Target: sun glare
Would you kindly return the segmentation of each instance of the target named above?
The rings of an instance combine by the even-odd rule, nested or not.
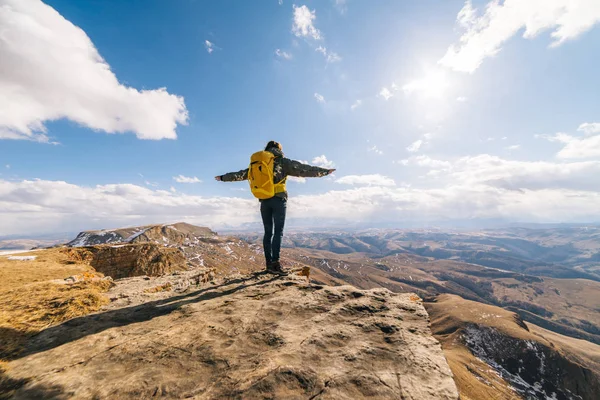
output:
[[[422,78],[414,80],[406,84],[402,88],[407,95],[411,95],[413,94],[425,99],[442,99],[448,91],[450,84],[447,76],[445,72],[441,70],[437,70],[433,71],[428,71]]]

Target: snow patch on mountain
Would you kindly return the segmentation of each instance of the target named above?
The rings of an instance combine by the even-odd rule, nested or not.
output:
[[[557,382],[552,375],[552,371],[548,371],[546,349],[534,341],[530,340],[520,340],[507,337],[493,328],[475,325],[468,325],[463,335],[463,339],[471,351],[478,359],[492,367],[500,377],[512,385],[514,390],[525,398],[552,400],[560,399],[578,400],[583,398],[567,391],[563,391],[556,387]]]

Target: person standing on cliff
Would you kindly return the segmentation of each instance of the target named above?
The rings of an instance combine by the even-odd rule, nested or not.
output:
[[[249,180],[252,193],[260,200],[260,208],[264,229],[263,245],[267,272],[282,275],[288,274],[283,270],[280,261],[280,251],[286,214],[288,194],[286,188],[286,181],[288,176],[303,177],[322,177],[333,173],[336,169],[329,169],[308,165],[284,157],[281,144],[270,140],[264,150],[253,154],[249,168],[236,172],[229,173],[215,177],[216,181],[231,182]]]

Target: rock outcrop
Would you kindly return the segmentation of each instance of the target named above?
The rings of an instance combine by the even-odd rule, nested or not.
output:
[[[141,243],[137,244],[117,245],[103,245],[84,247],[64,250],[73,261],[86,261],[98,272],[116,279],[139,276],[159,276],[179,271],[187,271],[187,261],[182,251],[176,248],[166,247],[152,243]]]
[[[187,260],[179,249],[165,247],[149,243],[131,245],[94,247],[92,250],[94,256],[90,264],[97,271],[102,273],[115,279],[144,275],[151,276],[158,276],[178,271],[186,271]]]
[[[34,395],[46,398],[127,398],[264,399],[458,399],[457,391],[439,343],[433,338],[428,325],[428,316],[418,297],[408,294],[395,294],[386,289],[360,290],[350,286],[332,287],[306,284],[304,279],[295,277],[279,278],[268,275],[254,274],[230,279],[220,284],[164,298],[164,293],[158,293],[156,300],[122,308],[108,308],[99,313],[71,320],[42,332],[30,342],[23,357],[8,364],[8,378],[22,385],[13,393],[16,399],[30,398]]]
[[[148,268],[148,257],[143,256],[142,266],[133,268],[127,252],[133,247],[128,246],[152,245],[156,247],[141,247],[131,252],[149,252],[153,254],[164,255],[167,265],[165,269],[160,265],[156,266],[156,275],[182,270],[179,256],[175,250],[179,250],[186,260],[187,267],[192,269],[201,268],[214,269],[219,276],[226,276],[239,273],[247,273],[264,268],[264,260],[262,248],[233,237],[219,236],[208,228],[199,227],[184,223],[165,225],[153,225],[109,230],[81,232],[75,239],[67,244],[64,251],[71,253],[74,260],[85,257],[86,251],[93,252],[88,258],[105,271],[109,275],[119,273],[122,258],[129,267],[124,268],[135,272],[120,274],[120,278],[146,274],[147,269],[153,270],[154,266]],[[165,264],[158,258],[159,264]]]

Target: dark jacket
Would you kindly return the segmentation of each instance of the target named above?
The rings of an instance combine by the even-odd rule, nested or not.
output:
[[[324,168],[304,164],[297,161],[285,158],[282,151],[276,148],[271,148],[267,150],[275,155],[274,166],[274,182],[276,183],[280,182],[288,176],[303,177],[321,177],[329,174],[329,170]],[[248,168],[245,169],[235,172],[228,173],[221,176],[222,181],[228,182],[248,180]],[[274,195],[282,198],[287,199],[287,192],[282,192]]]

